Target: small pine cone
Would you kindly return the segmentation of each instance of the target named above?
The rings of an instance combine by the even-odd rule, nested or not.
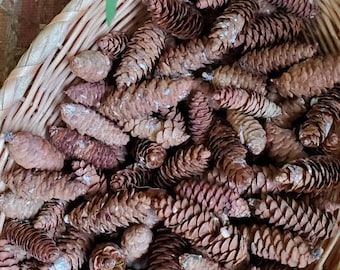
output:
[[[126,269],[126,257],[124,254],[122,249],[116,244],[107,242],[108,243],[102,243],[97,245],[93,250],[90,256],[89,261],[89,270],[122,270]]]
[[[219,8],[225,5],[230,1],[228,0],[198,0],[196,3],[196,7],[200,9],[204,9],[208,8],[215,9]]]
[[[3,179],[8,186],[16,195],[26,199],[35,200],[42,200],[47,201],[53,199],[51,198],[66,200],[73,200],[87,192],[88,188],[87,184],[79,179],[72,179],[75,177],[71,174],[66,174],[62,172],[37,171],[33,170],[27,170],[20,168],[12,172],[3,175]]]
[[[75,103],[78,103],[88,107],[98,107],[100,106],[100,102],[105,95],[107,93],[113,89],[103,82],[91,83],[86,82],[84,83],[80,83],[69,87],[65,90],[65,94]]]
[[[179,262],[182,270],[192,270],[203,269],[216,270],[220,270],[224,269],[216,262],[208,258],[204,257],[201,255],[185,253],[179,257]]]
[[[338,122],[335,124],[333,124],[333,127],[329,134],[321,146],[322,151],[326,154],[334,157],[340,159],[340,121],[336,121]]]
[[[164,121],[152,116],[144,116],[146,117],[141,117],[134,119],[130,119],[124,122],[123,127],[124,128],[122,128],[124,132],[128,132],[132,135],[130,136],[136,137],[140,139],[147,139],[154,142],[156,141],[156,134],[162,129],[164,125]]]
[[[303,268],[307,266],[320,258],[320,250],[318,249],[312,250],[308,242],[304,241],[300,236],[293,235],[290,231],[282,231],[276,228],[267,227],[266,225],[254,225],[251,227],[243,227],[243,234],[248,240],[251,253],[262,258],[279,262],[284,265],[287,265],[293,267]]]
[[[81,135],[87,135],[92,137],[108,145],[119,145],[117,146],[126,145],[129,141],[129,135],[125,134],[121,129],[112,122],[106,119],[102,116],[93,110],[82,105],[78,104],[67,103],[60,106],[62,120],[72,129],[76,129]]]
[[[70,58],[69,63],[69,67],[72,72],[77,76],[86,81],[91,83],[98,82],[106,78],[108,74],[111,69],[111,62],[108,56],[105,55],[98,51],[86,50],[80,52],[76,55]]]
[[[286,12],[294,14],[296,16],[303,18],[310,18],[315,17],[318,13],[319,9],[318,6],[317,1],[305,0],[288,0],[290,1],[282,0],[267,0],[267,1],[276,6],[280,8],[283,8]]]
[[[101,169],[111,169],[117,167],[119,163],[125,162],[126,150],[125,146],[117,147],[119,146],[109,146],[94,139],[86,135],[82,136],[76,131],[65,128],[55,127],[53,126],[49,128],[49,132],[51,141],[59,150],[65,154],[68,159],[78,159],[83,160],[87,163],[93,164],[96,168]]]
[[[50,231],[55,229],[61,224],[64,222],[63,220],[65,213],[66,207],[68,206],[68,202],[64,200],[62,200],[52,199],[52,200],[45,202],[45,203],[41,208],[38,214],[33,221],[33,224],[34,228],[39,229],[46,231]]]
[[[119,66],[116,70],[115,77],[118,88],[122,88],[129,87],[139,81],[150,73],[165,46],[165,42],[167,34],[156,25],[154,25],[151,21],[147,21],[143,26],[137,29],[128,45],[127,51],[124,54]]]
[[[245,90],[232,87],[228,87],[221,90],[218,90],[212,94],[210,104],[213,108],[217,110],[222,108],[233,109],[245,114],[250,115],[256,117],[268,118],[277,116],[281,114],[282,112],[281,108],[273,102],[268,99],[264,96],[255,92],[249,92]]]
[[[300,63],[294,65],[290,68],[278,78],[272,80],[272,81],[278,92],[283,97],[294,97],[292,96],[301,97],[303,96],[308,97],[319,95],[326,90],[323,88],[332,88],[335,83],[340,82],[340,56],[334,56],[331,55],[327,56],[321,56],[310,58]]]
[[[158,169],[155,179],[155,185],[162,188],[171,187],[175,185],[180,181],[186,179],[190,179],[191,177],[201,175],[207,168],[209,164],[208,163],[210,159],[211,153],[207,148],[202,145],[193,145],[187,148],[180,149],[175,152],[173,156],[167,158],[163,165]]]
[[[266,84],[261,77],[259,77],[248,72],[244,71],[239,67],[237,63],[236,64],[230,65],[221,66],[216,69],[210,74],[204,72],[202,75],[205,79],[211,82],[215,88],[219,89],[223,89],[229,87],[240,88],[251,91],[255,91],[256,93],[266,95]]]
[[[262,199],[251,199],[250,202],[254,209],[254,214],[261,219],[268,219],[269,223],[277,227],[283,227],[284,230],[289,230],[294,232],[309,240],[326,239],[330,237],[333,237],[339,228],[335,217],[331,214],[320,210],[307,204],[302,200],[298,200],[288,197],[282,197],[278,195],[274,196],[267,195]]]
[[[266,145],[267,138],[266,137],[266,132],[263,128],[259,121],[252,116],[246,115],[238,112],[234,110],[227,110],[227,119],[233,128],[237,133],[240,139],[241,143],[246,145],[250,152],[255,155],[259,155],[264,149]]]
[[[139,163],[149,169],[154,169],[160,167],[163,163],[167,155],[165,148],[161,145],[157,143],[147,140],[140,140],[136,143],[135,150],[135,160],[138,164]]]
[[[305,152],[302,144],[298,140],[293,130],[288,129],[284,129],[277,126],[271,122],[266,122],[264,127],[267,135],[266,154],[277,164],[281,165],[285,163],[290,162],[296,159],[303,158],[307,157],[307,153]]]
[[[176,270],[180,269],[179,256],[187,250],[189,246],[187,242],[178,235],[174,233],[167,229],[162,228],[157,231],[154,237],[154,239],[150,246],[149,251],[149,264],[147,269],[152,270],[160,270],[158,269],[167,270]]]
[[[59,251],[54,240],[48,237],[44,231],[33,228],[29,223],[20,221],[12,220],[7,220],[3,226],[2,232],[2,236],[12,243],[24,249],[28,254],[41,261],[50,263],[55,261],[58,257]]]
[[[129,190],[131,191],[121,191],[114,194],[107,193],[104,195],[100,194],[93,197],[90,201],[84,202],[72,210],[69,214],[65,216],[65,221],[78,229],[89,233],[93,233],[97,234],[115,232],[118,227],[127,227],[132,223],[141,223],[152,226],[159,221],[152,208],[152,202],[153,198],[148,193],[143,191],[137,192]]]
[[[110,186],[113,191],[117,191],[122,190],[134,188],[141,188],[146,186],[150,186],[151,178],[151,170],[137,163],[135,163],[125,167],[124,169],[118,171],[114,174],[112,176],[110,182]]]
[[[288,67],[305,59],[312,57],[317,52],[316,46],[313,45],[294,42],[290,43],[286,43],[278,45],[273,47],[269,47],[256,50],[249,52],[243,56],[239,59],[239,63],[243,70],[250,72],[254,74],[261,74],[266,75],[269,73],[283,69]]]
[[[19,262],[25,259],[26,257],[26,251],[19,247],[15,245],[10,244],[7,240],[1,238],[0,243],[0,269],[13,270],[20,270],[19,266]]]
[[[6,217],[11,218],[28,219],[32,217],[36,214],[44,203],[44,201],[43,200],[35,199],[27,199],[19,197],[17,195],[10,191],[6,191],[1,193],[0,194],[0,212],[4,213]]]
[[[121,54],[125,51],[126,48],[128,43],[128,39],[127,35],[123,32],[119,31],[114,31],[114,30],[99,38],[96,42],[100,50],[103,54],[108,56],[111,60],[115,60],[119,58]]]
[[[180,39],[192,39],[197,37],[202,32],[203,26],[203,18],[199,11],[195,7],[194,5],[188,2],[179,0],[143,0],[144,4],[146,4],[148,10],[151,14],[152,21],[171,35],[176,37]],[[175,17],[174,14],[178,14]]]
[[[128,264],[130,264],[137,259],[141,258],[147,251],[153,239],[153,232],[145,225],[141,224],[137,224],[131,226],[123,233],[121,241],[121,245],[123,252],[126,256]]]
[[[213,119],[213,112],[209,105],[207,98],[204,93],[200,91],[196,91],[191,97],[188,104],[188,113],[189,123],[188,127],[191,135],[191,137],[195,144],[203,144],[206,142],[208,133],[211,127]]]
[[[312,193],[312,192],[317,193],[323,190],[331,187],[337,185],[340,181],[340,160],[333,158],[329,156],[311,156],[311,157],[294,161],[283,166],[279,173],[276,177],[276,181],[280,182],[279,187],[280,189],[289,192]]]
[[[174,190],[177,196],[183,199],[187,198],[194,201],[199,204],[205,209],[211,211],[218,216],[223,218],[224,216],[237,218],[248,217],[250,216],[250,210],[247,201],[240,197],[240,194],[224,185],[219,183],[211,183],[208,181],[186,180],[188,181],[182,181],[176,186]]]

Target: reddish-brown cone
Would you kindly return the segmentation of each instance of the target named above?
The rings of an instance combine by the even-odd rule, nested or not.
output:
[[[114,30],[101,37],[97,40],[97,44],[100,50],[103,54],[108,56],[111,60],[115,60],[120,57],[120,56],[125,50],[127,46],[128,41],[128,37],[127,36],[124,32],[116,31],[114,31]]]
[[[319,10],[317,1],[305,0],[267,0],[267,1],[276,6],[280,8],[283,8],[286,12],[291,13],[299,17],[306,18],[310,18],[315,17],[318,13]]]
[[[123,251],[116,243],[105,243],[97,244],[91,253],[89,260],[89,266],[90,270],[122,270],[126,269],[126,257],[123,252]]]

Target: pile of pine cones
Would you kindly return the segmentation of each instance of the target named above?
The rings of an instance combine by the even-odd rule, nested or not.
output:
[[[190,2],[182,0],[142,0],[151,17],[128,38],[124,33],[114,31],[99,39],[97,51],[83,51],[70,59],[69,68],[83,81],[65,89],[65,102],[60,105],[61,125],[48,127],[49,138],[45,139],[25,131],[3,134],[11,157],[17,162],[16,168],[2,176],[9,189],[0,195],[0,208],[6,215],[0,242],[0,269],[235,269],[285,269],[310,267],[322,257],[321,241],[335,235],[339,229],[339,203],[332,200],[331,192],[335,193],[340,180],[340,85],[340,56],[318,56],[316,46],[302,43],[299,34],[303,23],[318,14],[317,0],[199,0]]]

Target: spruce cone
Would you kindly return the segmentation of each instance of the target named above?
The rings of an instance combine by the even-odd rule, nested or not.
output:
[[[311,193],[314,192],[316,193],[328,188],[334,186],[340,182],[340,160],[333,158],[329,156],[310,156],[312,157],[297,160],[283,166],[280,172],[276,177],[276,181],[280,182],[280,189],[289,192]]]
[[[307,153],[304,150],[303,146],[297,139],[296,135],[292,130],[286,129],[281,128],[270,122],[266,122],[265,127],[267,138],[266,152],[268,156],[272,159],[278,164],[282,164],[293,161],[293,160],[307,157]]]
[[[208,258],[204,257],[201,255],[185,253],[179,257],[179,262],[182,270],[194,270],[201,269],[218,270],[222,270],[222,267],[217,263],[219,262],[215,262]]]
[[[334,157],[340,159],[340,121],[336,121],[338,122],[334,125],[333,123],[333,127],[329,134],[323,143],[321,147],[323,152],[326,154]]]
[[[149,169],[154,169],[160,167],[163,163],[166,157],[167,153],[165,149],[160,144],[146,140],[139,140],[136,144],[135,157],[135,161],[139,163]]]
[[[262,219],[268,219],[269,223],[279,227],[283,226],[283,229],[292,231],[309,240],[327,239],[328,238],[334,236],[338,229],[337,219],[332,214],[320,210],[307,204],[302,200],[298,200],[288,197],[282,197],[278,195],[274,196],[267,195],[262,199],[251,200],[250,203],[254,208],[254,214]]]
[[[126,258],[124,254],[122,249],[117,245],[113,243],[103,243],[97,245],[92,252],[90,256],[89,265],[89,269],[92,270],[122,270],[126,269]]]
[[[119,58],[121,54],[125,51],[126,48],[128,43],[128,39],[127,35],[123,32],[113,30],[105,35],[101,37],[97,40],[97,44],[100,50],[103,54],[108,56],[111,60],[115,60]]]
[[[48,237],[44,231],[36,229],[28,223],[15,220],[8,220],[3,224],[2,234],[8,241],[22,248],[29,254],[40,261],[45,262],[51,263],[55,261],[59,255],[59,251],[54,240]]]
[[[332,88],[335,83],[340,82],[340,56],[335,56],[329,55],[327,56],[321,56],[310,58],[303,62],[294,65],[290,68],[278,78],[272,80],[274,85],[276,86],[279,94],[283,97],[303,97],[301,96],[309,97],[320,94],[325,91],[324,88]]]
[[[167,270],[176,270],[180,269],[180,266],[178,257],[182,254],[188,249],[188,245],[186,241],[182,239],[179,235],[171,232],[167,229],[159,229],[154,236],[154,240],[151,244],[149,250],[149,264],[147,269],[152,270],[160,270],[158,269]]]
[[[155,180],[155,186],[164,188],[169,187],[176,185],[180,181],[185,179],[189,179],[194,176],[203,174],[203,172],[207,169],[209,160],[210,160],[211,152],[207,148],[202,145],[193,145],[188,148],[177,150],[174,155],[168,158],[164,163],[158,170]]]
[[[119,163],[124,162],[125,160],[126,151],[125,146],[117,147],[119,146],[109,146],[105,144],[93,139],[86,135],[82,136],[75,131],[65,128],[51,126],[49,130],[51,141],[59,150],[65,154],[68,159],[80,159],[92,164],[99,169],[111,169],[117,167]]]
[[[192,39],[197,37],[202,32],[203,24],[203,18],[199,11],[195,7],[195,6],[188,2],[179,0],[142,0],[147,6],[147,8],[151,15],[153,22],[170,34],[180,39]]]
[[[13,270],[20,270],[19,266],[19,262],[25,259],[26,257],[26,251],[25,251],[21,248],[15,245],[10,244],[7,240],[1,238],[0,243],[0,269]]]
[[[200,9],[204,9],[208,8],[215,9],[219,8],[225,5],[230,1],[228,0],[198,0],[196,3],[196,7]]]
[[[239,59],[239,63],[243,70],[250,72],[254,74],[261,74],[266,75],[274,71],[278,71],[285,68],[289,67],[293,64],[298,63],[302,60],[312,57],[316,52],[316,47],[313,45],[294,42],[292,43],[286,43],[271,47],[264,48],[257,50],[252,51],[246,54]]]
[[[65,91],[65,94],[75,103],[83,104],[84,106],[91,107],[99,107],[101,99],[103,98],[105,94],[112,90],[108,85],[103,82],[91,83],[85,82],[68,87]]]
[[[202,144],[206,142],[208,133],[211,127],[213,119],[213,114],[212,110],[209,105],[207,98],[202,91],[196,91],[191,97],[189,101],[188,108],[188,113],[189,123],[188,127],[191,135],[191,137],[195,144]]]
[[[274,5],[280,8],[283,8],[286,12],[294,14],[296,16],[304,18],[311,18],[316,16],[318,12],[318,6],[317,1],[303,0],[266,0],[268,1]]]
[[[255,92],[249,92],[245,90],[232,87],[221,89],[212,94],[211,99],[211,106],[215,109],[227,108],[236,110],[242,113],[256,117],[261,117],[266,118],[273,117],[277,116],[281,114],[281,108],[273,102],[268,99],[262,95]]]
[[[116,70],[115,75],[118,88],[122,88],[129,87],[139,81],[150,73],[165,46],[166,33],[151,22],[147,20],[142,27],[138,28],[128,44],[127,50],[123,56],[119,66]]]
[[[266,133],[261,124],[254,117],[243,114],[238,112],[234,110],[227,110],[227,119],[233,128],[237,133],[240,139],[241,143],[246,145],[250,152],[255,155],[259,155],[264,149],[266,145],[267,138],[266,137]]]
[[[257,93],[265,95],[266,93],[266,85],[262,78],[242,70],[237,64],[229,65],[221,66],[214,70],[211,75],[204,72],[202,75],[206,80],[211,80],[211,83],[218,89],[223,89],[229,87],[237,88],[241,88],[247,90],[255,91]]]
[[[129,136],[122,131],[113,123],[109,121],[93,110],[89,109],[82,105],[69,103],[70,104],[61,104],[61,116],[63,120],[71,129],[75,129],[82,135],[87,135],[92,137],[108,145],[117,145],[119,146],[127,144],[129,140]]]

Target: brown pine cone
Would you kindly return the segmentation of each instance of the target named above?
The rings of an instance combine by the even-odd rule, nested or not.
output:
[[[221,218],[226,218],[228,221],[228,217],[241,218],[250,216],[250,210],[247,202],[235,191],[230,189],[224,185],[219,183],[212,183],[208,181],[187,180],[185,181],[181,181],[174,189],[176,195],[183,199],[189,199],[194,201],[202,206],[203,208],[213,212],[216,215]]]
[[[208,8],[215,9],[219,8],[225,5],[230,1],[228,0],[198,0],[196,3],[196,7],[200,9],[204,9]]]
[[[213,108],[217,110],[222,108],[233,109],[239,112],[256,117],[260,117],[265,118],[274,117],[280,115],[282,112],[281,108],[273,102],[268,99],[264,96],[258,93],[237,88],[231,87],[230,87],[215,91],[211,96],[210,104]]]
[[[110,182],[110,186],[113,191],[117,191],[122,190],[133,188],[141,188],[146,186],[150,186],[151,178],[151,170],[137,163],[135,163],[125,167],[124,169],[118,171],[114,174],[112,176]]]
[[[321,255],[321,249],[314,249],[313,251],[308,242],[304,241],[301,237],[293,234],[289,231],[282,231],[276,228],[267,227],[266,225],[253,225],[252,227],[243,227],[243,235],[247,238],[251,253],[257,256],[265,259],[277,261],[284,265],[287,265],[293,267],[303,268],[319,259]]]
[[[303,158],[307,157],[307,153],[305,152],[302,144],[298,141],[297,137],[293,131],[289,129],[284,129],[279,127],[271,122],[266,122],[264,126],[267,135],[266,154],[277,164],[281,165],[285,163],[290,162],[296,159]]]
[[[266,137],[266,132],[263,128],[259,121],[252,116],[246,115],[234,110],[227,110],[227,120],[231,125],[238,135],[242,144],[245,144],[251,153],[255,155],[259,155],[264,149],[266,145],[267,138]]]
[[[147,269],[152,270],[160,270],[158,269],[167,270],[176,270],[180,269],[179,256],[185,252],[188,248],[188,243],[178,235],[172,232],[168,229],[163,228],[158,230],[155,234],[154,239],[150,246],[149,251],[149,260]]]
[[[326,56],[321,56],[310,58],[300,63],[294,65],[290,68],[278,78],[272,80],[272,81],[278,92],[283,97],[294,97],[292,96],[301,97],[303,96],[308,97],[319,95],[326,90],[324,88],[331,88],[338,82],[340,82],[340,56],[335,56],[330,55]]]
[[[321,146],[322,151],[326,154],[334,157],[340,159],[340,121],[337,121],[336,124],[333,124],[333,127],[325,140]]]
[[[67,96],[75,103],[83,104],[84,106],[93,107],[98,107],[100,106],[100,102],[107,92],[112,91],[111,87],[106,84],[102,81],[103,82],[91,83],[86,82],[84,83],[80,83],[69,87],[64,91]]]
[[[160,167],[163,163],[166,157],[167,153],[165,149],[160,144],[153,142],[149,140],[140,140],[136,142],[135,147],[135,160],[138,164],[139,163],[149,169],[154,169]]]
[[[41,261],[51,263],[57,259],[59,255],[59,251],[54,240],[48,237],[46,233],[42,230],[35,229],[33,226],[26,222],[22,221],[13,220],[7,219],[4,224],[2,231],[2,236],[12,243],[24,249],[28,254]]]
[[[154,184],[158,187],[166,188],[167,187],[171,187],[175,185],[180,181],[186,179],[190,179],[191,177],[201,175],[207,169],[209,160],[210,160],[211,152],[207,148],[202,145],[193,145],[187,148],[177,150],[173,156],[167,158],[162,166],[158,169],[155,177]]]
[[[218,264],[218,263],[208,258],[204,257],[201,255],[185,253],[179,257],[179,262],[182,270],[195,270],[199,269],[220,270],[227,270],[223,268]]]
[[[47,263],[44,263],[33,258],[28,258],[30,259],[24,259],[23,261],[19,262],[18,266],[20,270],[44,270],[49,269],[49,268],[51,264]]]
[[[76,129],[81,135],[87,135],[92,137],[108,145],[119,145],[117,146],[126,145],[129,141],[129,135],[125,134],[121,129],[112,122],[106,119],[95,111],[82,105],[78,104],[67,103],[60,106],[62,120],[72,129]]]
[[[118,88],[126,88],[138,82],[150,73],[165,46],[166,33],[150,21],[146,21],[143,26],[139,27],[134,33],[130,41],[127,46],[127,50],[123,56],[119,66],[116,70],[114,77],[115,77]]]
[[[85,135],[81,135],[76,131],[65,128],[57,127],[53,126],[49,128],[49,132],[51,141],[59,150],[65,154],[68,159],[78,159],[83,160],[87,163],[93,164],[96,168],[101,169],[111,169],[117,167],[119,163],[125,162],[126,150],[125,146],[109,146]]]
[[[256,93],[265,95],[267,91],[266,90],[266,84],[261,77],[259,77],[248,72],[244,71],[239,67],[238,63],[232,64],[234,65],[229,65],[221,66],[217,68],[210,74],[204,72],[202,75],[206,80],[210,81],[214,87],[218,89],[231,88],[231,87],[236,88],[241,88],[246,90],[255,91]]]
[[[310,240],[326,239],[334,236],[339,228],[336,217],[329,213],[320,210],[307,204],[302,200],[297,200],[293,198],[287,197],[265,195],[263,199],[251,199],[250,202],[254,209],[254,214],[259,218],[268,220],[269,223],[277,227],[283,227],[284,230],[289,230],[295,232],[299,235]]]
[[[101,37],[96,42],[99,49],[103,54],[108,56],[111,60],[115,60],[118,59],[125,50],[127,46],[128,42],[128,38],[126,34],[124,32],[112,30],[112,31]]]
[[[340,120],[340,87],[337,87],[329,91],[318,97],[316,102],[308,112],[306,115],[307,119],[302,125],[299,132],[299,138],[303,145],[307,147],[317,147],[324,142],[330,131],[332,126],[335,122]]]
[[[196,144],[204,144],[207,139],[208,133],[211,127],[213,119],[213,112],[209,105],[208,99],[204,93],[200,91],[195,91],[190,98],[188,105],[188,117],[189,121],[188,128],[190,132],[192,140]]]
[[[296,16],[304,18],[310,18],[315,17],[318,13],[319,9],[318,6],[317,1],[303,0],[266,0],[268,1],[274,5],[280,8],[283,8],[286,12],[294,14]]]
[[[28,219],[34,216],[39,210],[44,203],[44,201],[43,200],[35,199],[28,199],[22,198],[18,196],[14,193],[8,190],[0,193],[0,211],[4,213],[6,217],[11,218]]]
[[[313,56],[317,52],[316,46],[313,45],[294,42],[290,43],[286,43],[270,47],[260,49],[249,52],[242,56],[238,61],[243,70],[250,72],[254,74],[261,74],[266,75],[274,71],[278,71],[282,69],[286,68],[305,59]]]
[[[280,182],[279,187],[282,190],[289,192],[312,193],[312,192],[317,193],[323,190],[331,187],[337,185],[340,181],[340,160],[329,156],[311,156],[311,157],[294,161],[283,166],[279,173],[276,177],[276,181]]]
[[[10,244],[7,240],[1,238],[0,243],[0,269],[13,270],[20,270],[19,266],[19,262],[25,259],[26,257],[26,251],[19,247],[15,245]]]
[[[89,263],[89,270],[122,270],[126,269],[126,257],[123,252],[123,251],[117,244],[108,242],[106,243],[97,244],[97,245],[93,250],[90,256]]]
[[[195,7],[194,5],[188,2],[179,0],[142,0],[147,5],[147,9],[151,14],[152,21],[171,35],[176,37],[180,39],[192,39],[197,37],[202,32],[203,26],[203,18],[199,11]]]

